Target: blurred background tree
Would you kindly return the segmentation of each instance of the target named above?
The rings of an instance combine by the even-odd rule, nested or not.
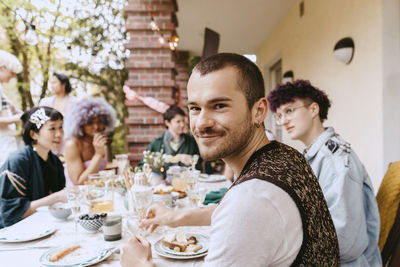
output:
[[[8,50],[20,59],[24,68],[23,72],[17,76],[18,99],[12,98],[25,110],[37,104],[41,98],[49,95],[47,85],[49,77],[55,71],[68,75],[74,89],[73,94],[81,98],[91,96],[103,97],[113,106],[117,113],[118,123],[113,135],[112,150],[113,154],[123,153],[127,151],[125,136],[127,130],[123,123],[128,111],[124,104],[124,95],[122,88],[128,74],[125,68],[125,61],[129,54],[124,45],[126,41],[125,28],[125,19],[123,10],[128,0],[30,0],[0,0],[0,24],[5,29],[7,40],[4,44],[0,44],[0,49]],[[30,34],[34,33],[37,37],[37,42]]]

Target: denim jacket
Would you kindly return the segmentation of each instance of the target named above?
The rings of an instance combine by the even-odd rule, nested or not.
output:
[[[381,257],[378,246],[379,230],[380,224],[379,213],[371,181],[363,165],[348,143],[337,134],[332,127],[328,127],[317,139],[304,154],[318,179],[323,192],[336,229],[339,243],[341,266],[382,266]]]

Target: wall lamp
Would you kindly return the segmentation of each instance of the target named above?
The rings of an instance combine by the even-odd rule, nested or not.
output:
[[[334,48],[334,54],[337,59],[342,62],[346,64],[350,63],[353,57],[354,53],[354,43],[352,38],[348,37],[342,39],[337,42]]]

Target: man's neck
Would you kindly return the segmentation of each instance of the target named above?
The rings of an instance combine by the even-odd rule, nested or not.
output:
[[[172,137],[171,141],[175,143],[178,143],[180,141],[180,137],[181,135],[180,134],[176,134],[170,131],[170,132],[172,136]]]
[[[299,139],[301,140],[306,147],[309,147],[325,130],[324,126],[323,125],[320,121],[318,121],[314,123],[314,124],[305,136]]]
[[[236,177],[240,177],[239,176],[244,166],[253,153],[269,143],[270,143],[265,134],[264,128],[260,128],[258,129],[257,129],[253,137],[249,142],[245,148],[243,149],[236,155],[229,157],[223,159],[224,162],[229,165],[233,171]]]

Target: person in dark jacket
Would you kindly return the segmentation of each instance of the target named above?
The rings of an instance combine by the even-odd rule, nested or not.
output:
[[[177,106],[171,106],[163,115],[165,124],[167,129],[166,131],[152,141],[149,145],[146,150],[153,152],[161,152],[165,154],[174,156],[172,162],[165,164],[165,169],[172,165],[190,166],[192,156],[200,154],[197,144],[193,136],[186,133],[187,127],[186,116],[183,110]],[[200,157],[196,165],[196,169],[202,170],[202,161]],[[143,158],[139,164],[141,168],[145,162]]]
[[[63,136],[63,117],[61,113],[50,107],[35,107],[25,112],[21,118],[24,124],[24,128],[23,139],[26,146],[17,151],[9,157],[0,169],[0,228],[9,226],[34,213],[38,207],[51,205],[57,202],[66,202],[66,195],[64,190],[62,190],[65,186],[65,181],[63,165],[57,156],[51,150],[56,150],[60,147]]]

